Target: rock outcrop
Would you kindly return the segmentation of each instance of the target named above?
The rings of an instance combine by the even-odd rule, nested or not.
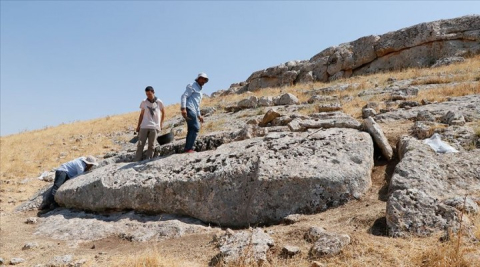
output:
[[[387,203],[386,216],[389,233],[394,236],[404,236],[410,234],[425,236],[437,231],[449,229],[454,230],[458,229],[459,214],[458,205],[450,199],[459,197],[463,198],[466,195],[476,195],[480,189],[480,149],[457,153],[437,154],[427,145],[412,137],[404,136],[399,143],[398,150],[401,161],[396,167],[389,186],[390,196]]]
[[[255,91],[262,88],[283,86],[316,81],[324,82],[341,78],[347,78],[353,75],[357,75],[415,67],[439,66],[448,62],[460,62],[459,58],[480,53],[480,14],[424,23],[379,35],[365,36],[354,41],[327,48],[308,60],[292,61],[252,73],[245,82],[233,84],[230,89],[217,94],[242,93],[246,91]]]
[[[189,234],[193,234],[215,232],[215,229],[203,224],[198,220],[191,218],[168,214],[152,215],[145,215],[132,212],[111,213],[107,215],[101,215],[64,209],[58,209],[51,212],[45,217],[40,219],[35,234],[59,240],[74,241],[92,241],[114,236],[127,240],[140,242],[151,241],[158,241],[173,238],[177,238]]]
[[[256,138],[222,145],[215,150],[194,154],[177,154],[142,163],[121,163],[107,165],[79,178],[67,181],[59,190],[56,195],[57,202],[66,207],[92,211],[119,210],[129,210],[186,215],[223,226],[247,226],[251,224],[275,223],[290,214],[319,212],[342,204],[353,198],[359,198],[371,185],[370,177],[373,164],[373,145],[371,137],[366,133],[351,129],[327,129],[309,133],[274,133],[263,138]]]

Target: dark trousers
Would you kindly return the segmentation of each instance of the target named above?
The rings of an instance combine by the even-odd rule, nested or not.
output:
[[[192,150],[199,131],[200,130],[200,126],[199,122],[197,118],[197,114],[193,111],[187,108],[187,128],[188,130],[186,138],[185,151]]]
[[[65,171],[56,171],[55,173],[55,177],[53,187],[52,185],[51,193],[49,197],[49,202],[55,202],[54,197],[56,193],[60,186],[70,179]]]

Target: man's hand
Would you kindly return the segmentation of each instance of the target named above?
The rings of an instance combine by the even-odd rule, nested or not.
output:
[[[182,108],[181,111],[181,113],[185,120],[188,120],[187,113],[186,109],[184,108]]]
[[[140,126],[139,125],[136,129],[136,131],[138,134],[140,130]]]
[[[204,120],[203,116],[198,116],[199,121],[202,123],[204,122]]]

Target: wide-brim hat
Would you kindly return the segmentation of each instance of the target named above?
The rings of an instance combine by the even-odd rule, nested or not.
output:
[[[97,166],[98,164],[97,160],[94,156],[88,155],[90,156],[84,157],[81,159],[87,164],[93,165]]]
[[[209,80],[209,79],[206,73],[202,72],[198,74],[197,79],[201,77],[206,79],[207,83]]]

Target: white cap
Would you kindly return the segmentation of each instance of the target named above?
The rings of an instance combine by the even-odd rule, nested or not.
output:
[[[206,73],[202,72],[198,74],[197,78],[202,77],[208,80],[209,79]]]

